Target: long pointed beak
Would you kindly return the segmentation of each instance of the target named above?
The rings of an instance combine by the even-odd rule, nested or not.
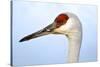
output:
[[[19,41],[20,42],[27,41],[31,39],[36,38],[42,36],[47,35],[52,33],[54,29],[54,24],[51,24],[46,27],[38,31],[27,36],[26,36]]]

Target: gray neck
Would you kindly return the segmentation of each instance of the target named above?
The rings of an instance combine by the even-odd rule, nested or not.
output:
[[[82,36],[81,38],[81,33],[75,33],[73,34],[72,32],[72,34],[68,36],[69,42],[68,55],[68,62],[70,63],[74,63],[79,61],[79,57],[81,44]]]

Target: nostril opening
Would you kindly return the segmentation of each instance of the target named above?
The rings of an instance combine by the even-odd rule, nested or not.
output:
[[[50,30],[51,29],[47,29],[45,30],[49,32]]]

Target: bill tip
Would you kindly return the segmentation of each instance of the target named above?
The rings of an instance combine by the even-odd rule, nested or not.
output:
[[[18,41],[21,42],[25,41],[26,40],[22,39],[20,40]]]

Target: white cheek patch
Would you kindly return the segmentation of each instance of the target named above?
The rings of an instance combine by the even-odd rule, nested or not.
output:
[[[66,33],[79,31],[80,27],[79,21],[74,19],[75,18],[71,18],[67,21],[68,22],[55,30],[55,31],[60,33],[64,33],[65,34]]]
[[[63,32],[67,32],[71,30],[72,26],[73,26],[72,19],[69,19],[66,24],[62,25],[59,29],[63,31]]]
[[[66,31],[67,29],[67,31],[72,28],[72,26],[73,24],[71,19],[69,19],[66,24],[61,26],[60,29]]]

